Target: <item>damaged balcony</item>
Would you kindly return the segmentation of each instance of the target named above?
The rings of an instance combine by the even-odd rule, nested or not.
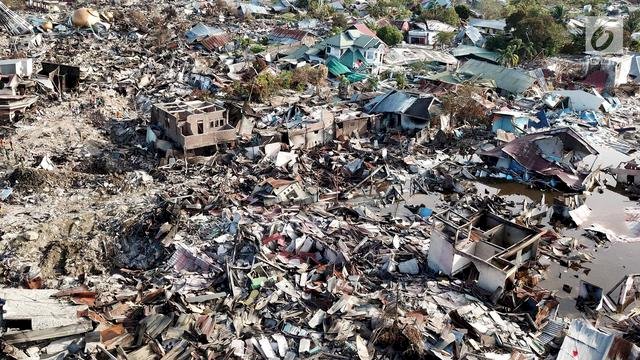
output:
[[[518,269],[527,261],[536,258],[538,243],[543,234],[535,230],[521,226],[495,215],[485,212],[479,212],[468,215],[462,215],[452,210],[448,210],[440,214],[436,215],[431,237],[430,249],[428,257],[428,265],[430,269],[443,273],[449,276],[454,276],[468,270],[476,277],[478,287],[488,291],[501,293],[506,287],[507,280],[512,279]]]

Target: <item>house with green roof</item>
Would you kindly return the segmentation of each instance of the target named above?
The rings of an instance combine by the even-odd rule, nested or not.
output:
[[[344,65],[351,69],[360,69],[366,67],[375,67],[382,64],[383,59],[386,49],[386,45],[379,39],[355,29],[350,29],[329,38],[319,44],[325,46],[324,53],[324,58],[335,57]]]

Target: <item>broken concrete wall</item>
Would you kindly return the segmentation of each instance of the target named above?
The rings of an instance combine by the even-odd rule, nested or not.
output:
[[[309,149],[321,145],[323,145],[331,141],[335,138],[334,131],[334,117],[332,113],[324,109],[318,114],[319,118],[319,121],[303,126],[303,128],[286,130],[289,141],[289,145],[294,149]]]
[[[473,262],[477,269],[479,273],[478,280],[478,286],[486,290],[490,291],[494,291],[499,288],[504,289],[506,279],[511,275],[485,262],[477,260]]]

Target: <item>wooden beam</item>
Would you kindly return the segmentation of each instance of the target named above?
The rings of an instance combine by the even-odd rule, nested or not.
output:
[[[5,333],[2,338],[3,341],[8,344],[18,344],[60,338],[85,333],[93,330],[93,324],[89,321],[80,322],[82,323],[37,330],[26,330],[9,333]]]

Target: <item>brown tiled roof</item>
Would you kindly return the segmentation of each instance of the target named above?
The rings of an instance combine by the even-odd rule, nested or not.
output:
[[[222,33],[218,34],[212,35],[200,41],[200,42],[207,50],[212,51],[224,46],[231,41],[231,36],[226,33]]]
[[[310,33],[302,30],[296,29],[291,29],[276,27],[271,31],[270,36],[280,38],[287,38],[294,39],[299,41],[304,40],[302,39]]]

